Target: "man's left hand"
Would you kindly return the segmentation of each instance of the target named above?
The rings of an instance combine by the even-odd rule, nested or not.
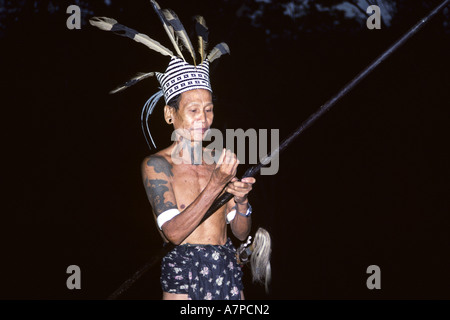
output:
[[[227,192],[234,195],[234,199],[237,204],[243,204],[247,203],[247,199],[248,193],[252,190],[252,186],[256,181],[256,179],[252,177],[247,177],[240,180],[238,178],[234,177],[227,186],[226,191]]]

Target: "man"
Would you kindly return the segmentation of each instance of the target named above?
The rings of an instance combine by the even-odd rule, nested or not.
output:
[[[232,152],[224,150],[215,163],[216,155],[202,148],[202,159],[196,159],[197,146],[213,123],[213,107],[209,74],[209,64],[224,54],[229,53],[229,47],[224,43],[219,43],[207,55],[208,31],[205,21],[201,16],[195,17],[200,57],[198,61],[192,44],[181,22],[173,11],[160,8],[155,0],[150,1],[175,48],[174,52],[146,35],[120,24],[116,20],[105,17],[94,17],[89,20],[92,25],[106,31],[111,31],[134,40],[163,55],[172,58],[164,73],[154,72],[141,73],[110,93],[115,93],[127,88],[142,80],[155,75],[160,83],[160,89],[145,103],[141,116],[142,127],[148,144],[150,139],[155,147],[149,128],[148,119],[160,98],[164,96],[165,101],[164,116],[167,123],[173,125],[176,139],[172,145],[144,159],[142,166],[142,178],[161,235],[166,242],[171,242],[177,246],[163,258],[162,265],[161,282],[163,290],[163,299],[243,299],[242,272],[236,261],[236,251],[227,235],[227,221],[230,225],[232,232],[238,239],[243,240],[249,235],[251,224],[251,209],[247,197],[255,182],[255,178],[246,178],[239,182],[235,175],[239,162]],[[203,217],[216,198],[224,191],[234,194],[234,198],[199,225]],[[186,61],[188,56],[192,57],[193,65]],[[182,51],[188,51],[189,55],[183,55]]]
[[[206,131],[211,127],[213,120],[213,106],[211,92],[204,89],[195,89],[181,93],[178,105],[173,107],[166,105],[164,111],[166,123],[172,124],[176,131],[182,130],[191,136],[179,136],[171,146],[145,158],[142,164],[142,175],[148,198],[153,208],[153,212],[158,223],[162,237],[178,246],[163,259],[161,281],[163,289],[163,299],[184,299],[193,298],[208,299],[212,298],[227,299],[243,298],[242,273],[236,262],[235,251],[227,237],[227,213],[232,212],[234,207],[237,213],[230,222],[231,232],[243,242],[250,232],[251,218],[245,215],[249,209],[247,196],[255,182],[255,178],[245,178],[239,181],[235,176],[239,162],[235,154],[227,150],[223,150],[218,162],[212,164],[204,158],[198,166],[191,160],[192,156],[187,150],[195,151],[194,144],[203,138]],[[225,190],[235,197],[199,226],[197,226],[213,202]],[[169,212],[180,213],[168,220],[163,216]],[[185,143],[188,138],[191,148],[179,148],[179,144]],[[182,161],[173,161],[174,156],[179,157]]]

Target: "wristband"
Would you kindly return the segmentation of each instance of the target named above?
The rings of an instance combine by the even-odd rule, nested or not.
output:
[[[248,203],[248,208],[246,213],[245,214],[241,213],[237,210],[237,204],[236,207],[236,212],[240,215],[245,217],[249,217],[252,213],[252,205],[251,207],[250,203]]]
[[[252,208],[250,204],[248,202],[248,208],[246,213],[244,214],[238,212],[237,210],[237,206],[235,206],[231,209],[234,209],[228,213],[227,216],[226,221],[227,219],[227,224],[228,224],[235,218],[236,212],[240,215],[245,217],[249,217],[250,216],[252,212]]]

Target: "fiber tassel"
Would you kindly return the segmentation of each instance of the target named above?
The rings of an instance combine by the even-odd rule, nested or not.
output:
[[[252,277],[254,282],[265,283],[265,288],[267,294],[268,291],[268,286],[271,280],[271,266],[270,261],[271,251],[271,238],[269,232],[263,228],[259,228],[256,233],[252,244],[253,250],[250,257],[250,261],[252,273]]]

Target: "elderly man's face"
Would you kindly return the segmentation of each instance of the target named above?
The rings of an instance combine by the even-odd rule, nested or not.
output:
[[[183,130],[178,130],[183,137],[192,141],[201,141],[205,133],[210,127],[213,121],[213,109],[212,96],[210,91],[203,89],[195,89],[182,93],[178,111],[174,113],[173,125],[175,130],[180,129],[185,129]]]

